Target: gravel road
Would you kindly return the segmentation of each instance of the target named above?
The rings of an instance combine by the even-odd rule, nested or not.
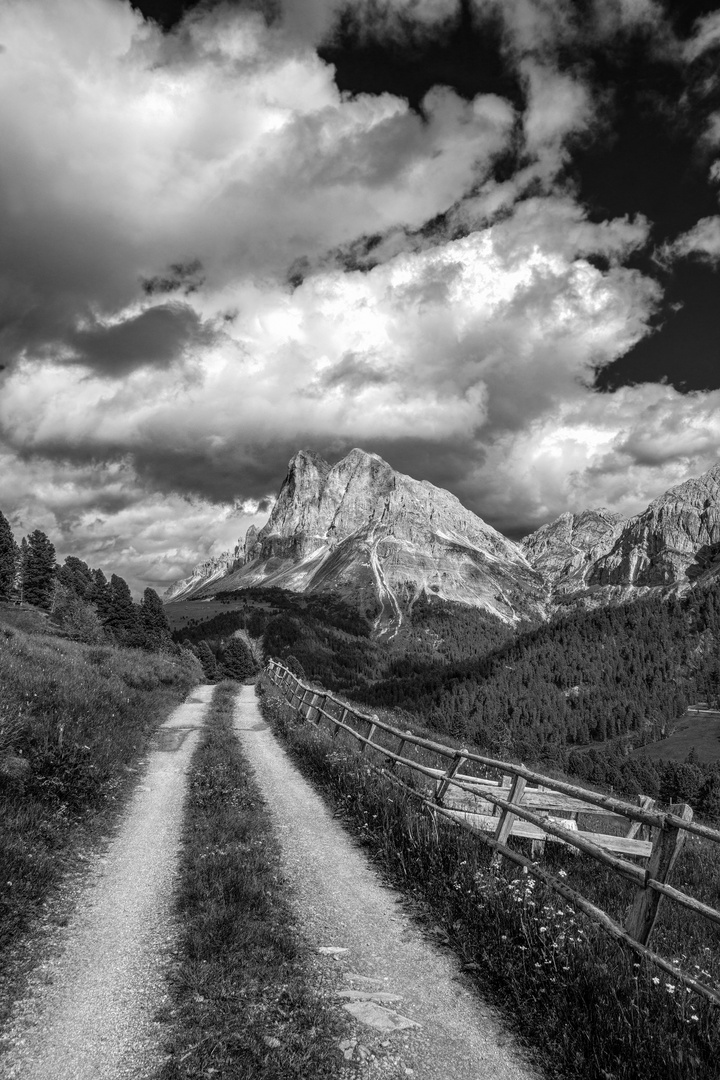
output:
[[[188,765],[210,702],[212,686],[197,687],[161,728],[146,768],[123,819],[119,833],[92,871],[91,880],[61,938],[59,952],[37,970],[26,997],[18,1004],[9,1033],[9,1052],[0,1062],[0,1076],[15,1080],[113,1080],[146,1078],[159,1061],[158,1028],[152,1016],[165,999],[164,964],[174,933],[171,902],[180,838]]]
[[[341,1044],[346,1059],[361,1063],[367,1077],[406,1076],[419,1080],[539,1080],[539,1075],[522,1055],[491,1006],[481,1001],[451,955],[428,942],[408,915],[398,908],[399,894],[382,884],[362,851],[331,814],[323,801],[297,770],[262,719],[252,686],[241,688],[233,723],[271,810],[282,846],[284,870],[291,883],[300,925],[314,948],[340,950],[317,956],[317,961],[336,988],[339,1008],[344,1006],[358,1018],[355,1037]]]

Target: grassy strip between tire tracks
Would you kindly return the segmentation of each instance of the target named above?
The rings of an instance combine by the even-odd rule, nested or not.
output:
[[[302,771],[313,780],[352,830],[363,839],[376,862],[393,883],[420,904],[421,917],[432,921],[435,939],[455,949],[483,992],[490,994],[516,1032],[537,1050],[551,1077],[587,1080],[717,1080],[720,1076],[720,1019],[717,1009],[661,976],[653,967],[642,965],[548,889],[506,864],[496,874],[489,869],[490,852],[470,836],[419,810],[417,801],[375,771],[357,754],[307,724],[298,725],[292,710],[266,677],[260,683],[263,716],[289,748]],[[566,874],[562,862],[572,857],[560,849],[549,849],[547,858],[555,873]]]
[[[296,930],[279,868],[279,848],[266,808],[232,728],[232,714],[238,687],[233,681],[217,685],[202,740],[192,762],[176,907],[181,926],[179,952],[171,977],[171,1003],[165,1018],[170,1028],[164,1044],[167,1057],[156,1080],[174,1080],[215,1076],[250,1080],[329,1080],[339,1075],[339,1044],[348,1026],[309,976],[308,953]]]

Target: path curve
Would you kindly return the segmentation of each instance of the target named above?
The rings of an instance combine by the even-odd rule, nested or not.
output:
[[[99,863],[62,937],[61,951],[36,971],[26,996],[19,1002],[7,1037],[11,1048],[0,1062],[0,1076],[13,1080],[144,1080],[159,1063],[159,1027],[152,1016],[165,998],[164,966],[175,935],[172,907],[174,876],[178,858],[188,766],[212,696],[212,685],[193,689],[185,703],[176,708],[156,736],[156,749],[149,754],[147,768],[134,793],[115,839]]]
[[[314,947],[347,950],[318,959],[343,977],[345,1005],[357,1008],[349,998],[376,997],[380,1009],[420,1025],[383,1033],[363,1023],[359,1025],[360,1049],[370,1071],[382,1072],[385,1062],[416,1080],[539,1080],[539,1076],[524,1059],[496,1013],[469,986],[454,957],[427,942],[413,921],[398,908],[399,893],[382,884],[364,855],[288,757],[261,716],[253,687],[242,687],[235,706],[234,725],[278,829],[285,873],[291,882],[298,919]],[[398,1003],[383,997],[383,993],[398,996]]]

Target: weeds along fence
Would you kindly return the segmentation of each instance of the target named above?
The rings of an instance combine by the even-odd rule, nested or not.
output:
[[[693,821],[693,811],[686,803],[672,804],[668,812],[657,809],[653,799],[640,795],[636,804],[533,772],[522,765],[501,761],[425,739],[387,724],[376,715],[365,715],[324,691],[306,684],[281,662],[270,659],[266,672],[301,719],[320,728],[325,723],[334,739],[342,730],[357,742],[360,755],[373,750],[381,757],[382,766],[370,765],[416,798],[432,815],[446,819],[492,849],[495,868],[503,858],[519,866],[578,908],[611,936],[716,1005],[720,1005],[720,994],[647,947],[664,898],[720,926],[720,911],[672,886],[668,880],[688,832],[720,845],[720,831]],[[546,842],[564,844],[589,856],[636,887],[623,926],[577,890],[539,864]],[[510,837],[528,838],[532,845],[530,859],[507,844]]]

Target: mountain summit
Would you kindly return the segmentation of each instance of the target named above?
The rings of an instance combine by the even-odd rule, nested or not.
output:
[[[243,551],[228,574],[187,591],[175,590],[174,597],[201,596],[258,585],[276,586],[300,592],[335,591],[377,612],[377,627],[398,627],[402,621],[403,611],[421,591],[487,610],[507,622],[544,613],[546,592],[541,575],[531,567],[521,549],[462,505],[456,497],[441,488],[394,471],[386,461],[374,454],[356,448],[332,467],[317,454],[304,450],[295,454],[268,522],[261,530],[249,529]]]

